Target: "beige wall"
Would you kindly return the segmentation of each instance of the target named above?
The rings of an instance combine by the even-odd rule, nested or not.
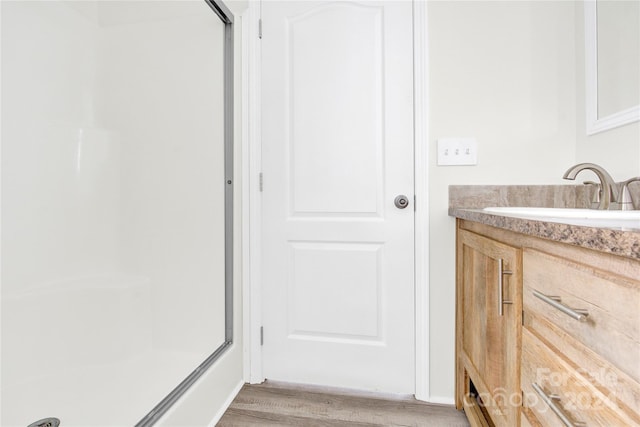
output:
[[[430,392],[433,400],[452,402],[454,390],[454,300],[455,296],[454,249],[455,221],[447,215],[449,184],[537,184],[560,183],[563,172],[575,162],[576,97],[575,54],[575,12],[573,2],[435,2],[428,3],[430,113],[429,117],[430,169],[430,350]],[[440,167],[436,165],[436,139],[450,136],[474,136],[478,142],[478,166]]]

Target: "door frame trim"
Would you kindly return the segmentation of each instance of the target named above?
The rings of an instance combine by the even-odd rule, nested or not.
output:
[[[414,40],[414,163],[415,210],[414,239],[415,299],[414,303],[415,329],[415,373],[416,377],[415,394],[416,399],[424,401],[430,401],[430,353],[429,340],[430,336],[429,323],[430,304],[429,293],[429,183],[428,174],[429,170],[428,95],[428,44],[427,21],[427,0],[413,0]]]
[[[242,138],[243,190],[243,228],[243,361],[244,381],[252,384],[263,383],[261,332],[262,322],[262,277],[261,259],[262,237],[262,197],[260,189],[260,175],[262,170],[261,105],[261,46],[259,34],[259,20],[261,16],[261,0],[249,0],[249,6],[242,15],[242,60],[243,134]]]
[[[250,0],[248,10],[242,15],[243,29],[242,51],[243,55],[242,78],[243,86],[243,134],[242,138],[243,188],[243,325],[244,380],[248,383],[254,384],[263,382],[261,334],[262,320],[261,236],[262,204],[260,187],[261,159],[261,62],[261,47],[259,35],[260,0]],[[415,197],[414,252],[415,356],[415,397],[419,400],[430,402],[429,322],[429,198],[428,82],[427,5],[426,0],[413,0],[414,108],[414,190]]]

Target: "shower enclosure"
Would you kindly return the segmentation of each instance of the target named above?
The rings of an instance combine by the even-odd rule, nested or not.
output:
[[[25,426],[48,417],[60,418],[61,426],[151,426],[232,343],[231,291],[232,275],[232,16],[222,3],[198,1],[1,1],[2,170],[1,417],[2,426]]]

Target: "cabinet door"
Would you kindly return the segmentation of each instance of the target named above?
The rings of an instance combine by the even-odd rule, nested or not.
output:
[[[490,418],[496,426],[514,426],[518,424],[521,397],[519,381],[520,338],[522,305],[521,288],[521,271],[522,259],[521,250],[464,230],[459,230],[458,239],[457,295],[458,325],[458,377],[462,375],[463,381],[472,381]],[[468,394],[469,385],[458,383],[458,393]]]

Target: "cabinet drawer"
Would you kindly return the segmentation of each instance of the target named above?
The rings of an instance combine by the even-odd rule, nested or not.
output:
[[[526,416],[527,415],[522,414],[521,417],[521,427],[533,427],[533,426],[529,420]]]
[[[540,423],[535,416],[531,411],[529,408],[523,407],[521,413],[521,427],[542,427]]]
[[[637,383],[640,379],[640,283],[607,271],[599,270],[574,261],[527,249],[523,255],[523,301],[526,325],[528,314],[545,319],[557,327],[561,334],[565,334],[573,338],[631,377]],[[577,320],[567,311],[562,308],[584,310],[588,314],[583,321]],[[552,300],[544,300],[544,296],[558,298],[560,306]],[[548,331],[539,331],[540,336],[544,336]],[[638,263],[638,276],[640,279],[640,263]],[[528,326],[532,329],[536,329],[536,324]]]
[[[591,380],[586,378],[569,362],[548,347],[530,331],[523,327],[522,334],[522,355],[521,382],[523,393],[523,412],[531,411],[535,417],[542,425],[549,426],[572,425],[563,423],[562,416],[572,423],[584,422],[588,426],[637,426],[639,423],[618,407],[615,395],[607,394],[593,384]]]

